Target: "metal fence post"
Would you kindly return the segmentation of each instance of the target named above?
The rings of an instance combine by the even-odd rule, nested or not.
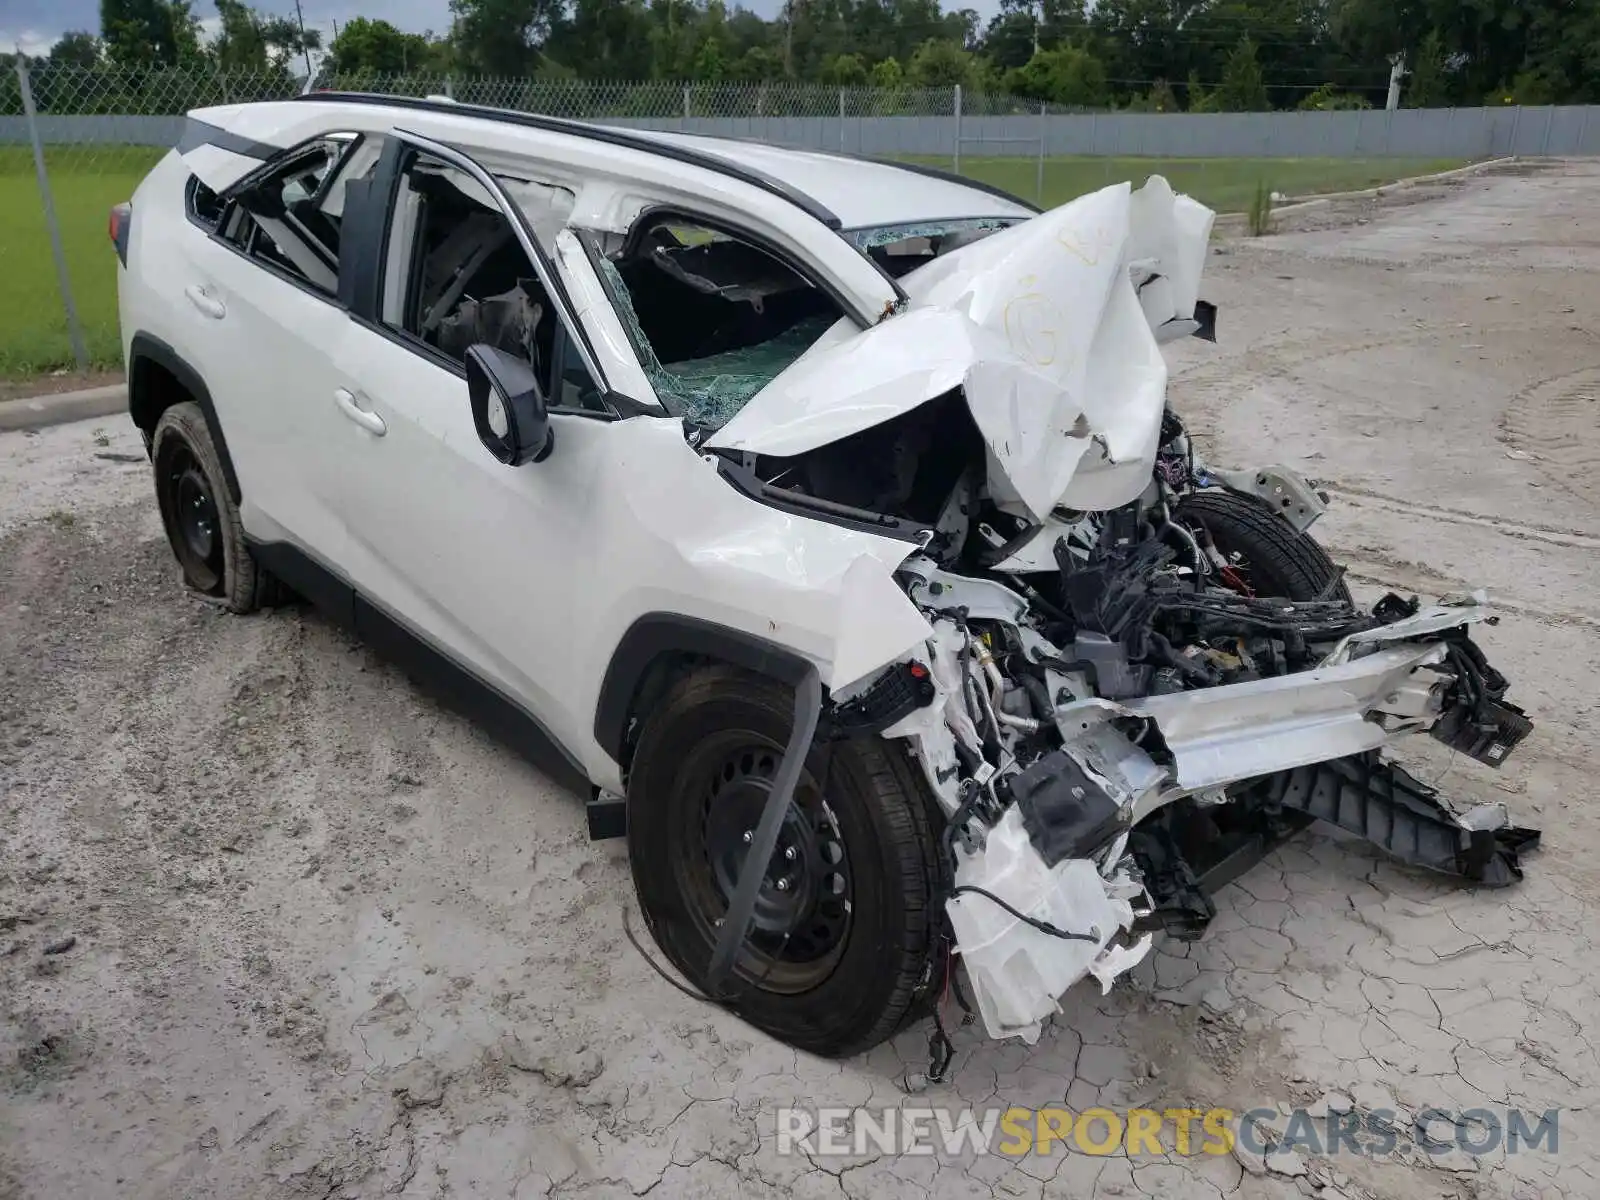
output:
[[[846,134],[846,88],[840,87],[838,97],[838,105],[840,125],[839,140],[839,147],[842,154],[845,150]]]
[[[58,284],[67,322],[69,338],[77,367],[81,371],[88,370],[89,360],[71,286],[57,215],[49,182],[33,94],[25,59],[19,53],[16,67],[25,119],[29,129],[38,186],[58,279]]]
[[[959,83],[954,88],[953,110],[955,135],[953,155],[953,170],[956,174],[960,173],[961,146],[962,140],[962,87]]]
[[[682,117],[685,129],[691,116],[691,84],[685,83],[682,88]]]
[[[1047,103],[1041,101],[1040,108],[1040,118],[1039,149],[1037,159],[1036,188],[1036,202],[1043,208],[1046,143],[1048,130],[1047,115]]]

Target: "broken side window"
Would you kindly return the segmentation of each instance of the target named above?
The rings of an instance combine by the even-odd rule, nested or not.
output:
[[[431,156],[418,153],[403,171],[388,241],[381,314],[384,324],[432,353],[459,364],[473,345],[488,345],[524,359],[536,373],[551,407],[606,411],[603,398],[577,356],[566,353],[566,338],[538,274],[516,235],[510,217],[470,174]]]
[[[323,188],[344,158],[361,140],[354,133],[332,134],[290,151],[261,178],[238,193],[225,237],[250,257],[323,294],[332,296],[337,290],[340,231],[340,212],[330,212],[323,206]],[[192,195],[195,215],[201,214],[199,183]]]
[[[809,349],[844,314],[832,297],[771,253],[734,235],[678,214],[647,214],[631,229],[620,250],[599,256],[600,265],[645,370],[662,402],[697,424],[716,429],[733,417],[756,393]]]

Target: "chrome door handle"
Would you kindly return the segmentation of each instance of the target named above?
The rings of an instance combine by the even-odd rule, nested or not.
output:
[[[226,314],[226,307],[223,302],[210,294],[203,285],[190,285],[184,289],[184,294],[191,304],[202,314],[211,319],[223,319]]]
[[[334,393],[335,399],[344,415],[376,436],[383,436],[386,432],[386,425],[381,416],[358,406],[355,395],[347,389],[339,388]]]

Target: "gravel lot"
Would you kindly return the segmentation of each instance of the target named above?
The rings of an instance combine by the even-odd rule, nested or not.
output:
[[[784,1103],[895,1103],[904,1071],[926,1065],[923,1030],[848,1064],[808,1059],[669,989],[627,943],[621,920],[631,889],[620,844],[586,842],[581,806],[309,611],[236,619],[184,593],[163,543],[138,438],[123,418],[0,437],[0,1197],[732,1196],[942,1196],[1585,1198],[1600,1195],[1600,820],[1593,809],[1600,668],[1600,240],[1600,166],[1558,164],[1316,210],[1274,238],[1220,244],[1207,291],[1221,306],[1221,345],[1179,349],[1172,393],[1218,462],[1287,462],[1324,481],[1337,504],[1317,531],[1366,595],[1488,586],[1506,615],[1482,640],[1539,727],[1502,774],[1418,746],[1419,773],[1465,803],[1499,799],[1546,836],[1522,886],[1503,892],[1466,891],[1379,860],[1362,845],[1304,835],[1227,890],[1205,941],[1166,947],[1106,998],[1079,988],[1038,1046],[988,1044],[963,1029],[954,1077],[916,1102],[961,1105],[1343,1105],[1367,1109],[1561,1108],[1559,1150],[1429,1156],[1406,1147],[1385,1158],[1112,1157],[818,1158],[777,1154],[773,1110]]]

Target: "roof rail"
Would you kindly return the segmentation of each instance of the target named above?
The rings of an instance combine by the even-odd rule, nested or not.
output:
[[[329,103],[357,103],[460,116],[469,116],[588,139],[676,161],[738,180],[788,202],[835,231],[842,229],[842,219],[811,195],[757,169],[673,143],[641,135],[633,131],[579,121],[456,102],[351,92],[318,92],[295,97],[292,102]]]

